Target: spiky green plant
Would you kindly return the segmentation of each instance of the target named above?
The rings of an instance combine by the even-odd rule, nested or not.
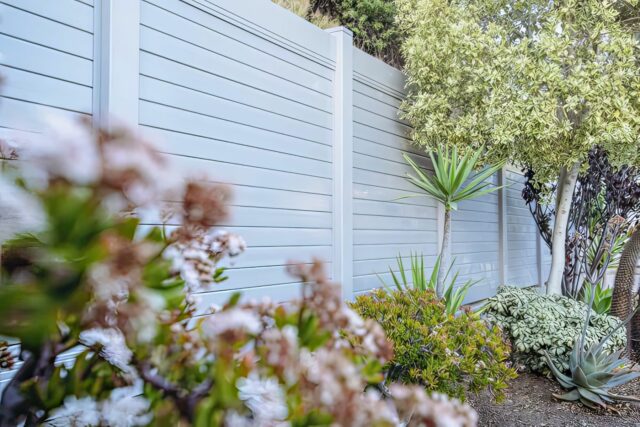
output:
[[[589,283],[585,283],[582,290],[583,301],[588,304],[589,302],[593,300],[592,310],[599,314],[608,314],[611,308],[613,289],[611,288],[603,288],[602,283],[599,283],[595,286]]]
[[[456,210],[460,202],[476,198],[497,191],[500,187],[492,186],[488,179],[502,168],[503,163],[493,164],[471,176],[479,164],[479,159],[484,149],[480,149],[473,153],[467,153],[461,156],[455,146],[451,149],[445,146],[441,146],[434,151],[428,152],[435,172],[431,174],[425,173],[421,167],[405,153],[404,158],[416,174],[406,174],[409,182],[424,191],[426,196],[431,196],[444,206],[443,236],[440,254],[442,268],[438,273],[436,292],[437,296],[443,298],[445,290],[445,271],[449,270],[448,249],[450,238],[450,231],[451,211]]]
[[[400,291],[405,291],[413,288],[423,291],[431,290],[436,293],[437,279],[441,266],[441,259],[438,255],[434,266],[428,278],[425,269],[424,256],[411,253],[410,258],[411,273],[410,280],[406,273],[403,259],[401,255],[397,255],[397,264],[399,272],[396,274],[390,266],[389,271],[395,287]],[[451,279],[445,286],[445,290],[441,299],[444,304],[446,313],[451,314],[456,314],[462,305],[467,294],[470,288],[479,282],[479,280],[468,280],[461,286],[455,287],[460,272],[456,272]],[[454,260],[445,275],[445,283],[450,275],[455,261]]]
[[[630,402],[640,402],[640,398],[633,396],[618,395],[611,392],[612,388],[625,384],[639,377],[640,372],[630,370],[628,366],[632,363],[622,355],[623,350],[619,350],[612,353],[605,351],[605,344],[616,331],[627,324],[631,317],[623,321],[599,342],[589,346],[585,345],[588,325],[592,311],[588,310],[584,326],[581,334],[578,338],[570,355],[569,364],[570,375],[565,375],[554,364],[549,354],[545,351],[545,356],[550,369],[562,387],[568,389],[568,393],[553,396],[559,399],[567,401],[579,401],[586,406],[593,409],[599,407],[608,408],[608,404],[625,401]],[[590,302],[593,304],[593,294]]]

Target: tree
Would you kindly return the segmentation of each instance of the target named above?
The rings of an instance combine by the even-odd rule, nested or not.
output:
[[[408,181],[442,204],[444,208],[443,237],[440,252],[438,259],[436,293],[439,298],[445,297],[445,281],[450,269],[448,250],[451,232],[450,228],[452,211],[457,209],[459,202],[476,198],[497,191],[499,187],[492,186],[487,180],[503,167],[502,163],[492,165],[473,176],[481,151],[459,156],[455,145],[452,150],[441,147],[429,153],[434,170],[432,175],[425,171],[405,153],[404,155],[405,161],[411,166],[416,175],[407,174]]]
[[[563,295],[578,299],[583,288],[583,283],[597,284],[601,281],[608,269],[616,267],[630,229],[637,223],[640,213],[640,169],[625,165],[618,167],[611,167],[607,153],[599,147],[595,147],[588,155],[588,167],[579,175],[570,210],[566,240],[566,264],[563,274]],[[522,195],[532,214],[543,239],[551,249],[551,225],[554,214],[553,207],[546,203],[546,199],[536,182],[534,172],[529,170],[525,172],[526,180]],[[553,196],[555,189],[552,185],[547,191]]]
[[[578,175],[585,165],[589,151],[598,144],[607,152],[612,165],[639,163],[640,105],[640,71],[638,67],[638,43],[620,22],[618,9],[610,3],[597,0],[474,0],[398,0],[398,18],[401,29],[407,36],[402,48],[405,59],[409,94],[404,106],[405,116],[413,126],[413,137],[416,143],[431,148],[443,143],[467,151],[476,151],[485,146],[483,161],[507,160],[515,164],[526,165],[535,171],[539,184],[557,183],[556,214],[552,238],[552,262],[547,291],[560,294],[564,266],[565,240],[570,207]]]

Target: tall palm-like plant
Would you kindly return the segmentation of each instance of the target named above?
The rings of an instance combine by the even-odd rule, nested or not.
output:
[[[493,186],[486,180],[500,170],[504,163],[500,163],[488,166],[472,177],[474,171],[478,165],[479,158],[482,153],[482,149],[460,156],[455,146],[451,149],[442,146],[429,154],[435,172],[431,174],[422,168],[405,153],[404,158],[416,174],[407,174],[407,179],[413,184],[438,201],[444,206],[444,212],[443,237],[439,257],[441,264],[438,274],[436,293],[442,299],[444,292],[445,275],[449,267],[449,260],[448,249],[450,241],[451,210],[457,210],[459,202],[476,198],[497,191],[500,187]]]

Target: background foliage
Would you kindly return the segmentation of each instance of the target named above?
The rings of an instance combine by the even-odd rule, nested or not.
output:
[[[366,52],[381,59],[390,64],[398,67],[402,65],[402,61],[400,53],[401,34],[398,30],[395,20],[396,16],[396,9],[395,0],[312,0],[312,11],[318,11],[339,21],[341,25],[348,27],[353,32],[355,45]]]
[[[340,25],[339,21],[319,12],[315,12],[311,10],[311,0],[272,0],[272,2],[291,11],[293,13],[307,20],[320,28],[325,29],[335,27]]]
[[[402,67],[402,58],[400,53],[401,35],[395,22],[396,14],[395,0],[271,0],[322,28],[327,28],[337,26],[345,26],[353,32],[354,40],[354,45],[366,52],[381,59],[391,65],[397,67]]]
[[[638,45],[631,33],[620,24],[618,12],[610,3],[593,0],[572,0],[560,3],[541,0],[495,1],[397,0],[400,30],[407,36],[402,46],[410,92],[405,107],[414,129],[414,139],[420,144],[433,148],[442,143],[458,146],[462,150],[475,150],[487,147],[487,158],[509,159],[532,168],[540,182],[556,181],[560,168],[587,161],[588,150],[598,143],[610,154],[610,162],[615,165],[636,163],[639,159],[638,140],[640,128],[640,71],[637,66]]]

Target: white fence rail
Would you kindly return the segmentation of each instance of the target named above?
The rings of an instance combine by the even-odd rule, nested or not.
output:
[[[423,253],[431,266],[437,254],[441,208],[429,197],[398,199],[416,191],[404,178],[408,169],[401,156],[406,151],[427,166],[425,154],[410,146],[406,135],[409,127],[397,116],[404,89],[403,73],[352,47],[350,32],[340,29],[323,31],[266,0],[0,0],[0,72],[6,79],[0,104],[0,135],[42,131],[42,116],[53,113],[74,117],[93,115],[100,122],[110,117],[125,119],[165,143],[163,151],[191,174],[200,171],[215,180],[234,185],[233,218],[223,226],[243,235],[251,248],[230,268],[229,277],[214,293],[203,294],[203,304],[223,301],[231,293],[242,289],[247,297],[269,296],[276,300],[286,300],[298,294],[299,284],[284,272],[287,260],[324,259],[333,277],[343,283],[345,299],[380,286],[398,254]],[[546,248],[541,246],[533,222],[519,195],[522,177],[517,171],[507,171],[494,179],[513,186],[478,200],[462,203],[453,217],[451,250],[462,278],[483,278],[468,296],[469,303],[492,295],[501,283],[529,285],[541,282],[549,263]]]

